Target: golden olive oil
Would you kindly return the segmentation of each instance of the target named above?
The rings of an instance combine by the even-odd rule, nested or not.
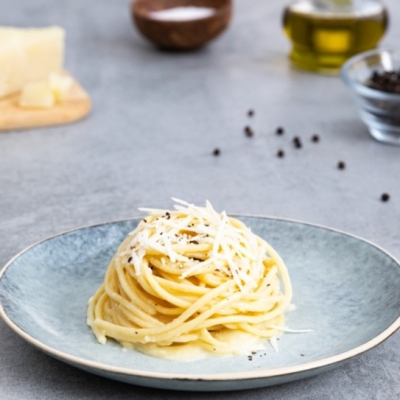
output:
[[[290,56],[293,64],[300,68],[316,72],[337,74],[344,62],[350,57],[358,53],[375,48],[386,31],[388,20],[386,9],[381,3],[375,0],[342,1],[348,5],[338,5],[339,0],[323,1],[300,0],[288,6],[284,11],[283,22],[285,32],[291,41],[293,46]]]

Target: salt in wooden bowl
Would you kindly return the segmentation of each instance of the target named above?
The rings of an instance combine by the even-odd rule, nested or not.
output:
[[[219,36],[228,26],[231,20],[233,8],[232,0],[133,0],[131,7],[131,12],[133,20],[138,30],[149,40],[158,46],[164,49],[175,50],[190,50],[198,48],[204,45]]]

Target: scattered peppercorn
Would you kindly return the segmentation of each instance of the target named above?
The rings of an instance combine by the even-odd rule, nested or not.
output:
[[[132,260],[132,257],[129,257],[127,261],[129,264]]]
[[[248,126],[246,126],[244,130],[246,136],[249,137],[253,137],[254,135],[254,131]]]
[[[311,139],[312,141],[312,142],[316,143],[320,141],[320,139],[319,135],[315,134],[314,134]]]
[[[346,167],[346,165],[343,161],[339,161],[337,165],[337,168],[341,170],[344,170]]]
[[[279,135],[283,135],[284,133],[284,128],[280,127],[279,126],[276,130],[276,134]]]
[[[253,357],[252,359],[252,356],[248,356],[248,360],[251,361],[252,361]]]
[[[277,153],[277,157],[282,158],[286,155],[285,154],[283,150],[279,150]]]
[[[218,148],[214,149],[213,154],[215,156],[219,156],[220,154],[220,150],[221,149]]]
[[[296,137],[293,138],[293,141],[295,148],[300,149],[298,148],[302,148],[302,143],[300,138],[296,136]]]
[[[386,193],[383,193],[381,196],[381,201],[385,202],[389,201],[390,197],[390,195]]]
[[[254,115],[254,110],[252,109],[250,109],[247,114],[249,117],[253,117]]]

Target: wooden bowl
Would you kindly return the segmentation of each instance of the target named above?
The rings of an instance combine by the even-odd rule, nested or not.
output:
[[[131,7],[131,11],[133,19],[139,31],[148,39],[161,48],[173,50],[190,50],[198,48],[204,45],[218,36],[226,29],[230,22],[233,8],[232,0],[133,0]],[[186,7],[188,6],[203,7],[212,8],[216,11],[211,15],[203,18],[176,21],[176,20],[155,19],[152,13],[177,7]]]

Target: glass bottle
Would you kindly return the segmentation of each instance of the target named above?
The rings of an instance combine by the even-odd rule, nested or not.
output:
[[[315,72],[333,74],[338,73],[343,63],[350,57],[358,53],[375,48],[386,32],[388,21],[387,9],[379,0],[297,0],[284,9],[283,24],[285,32],[292,43],[290,58],[294,66]]]

